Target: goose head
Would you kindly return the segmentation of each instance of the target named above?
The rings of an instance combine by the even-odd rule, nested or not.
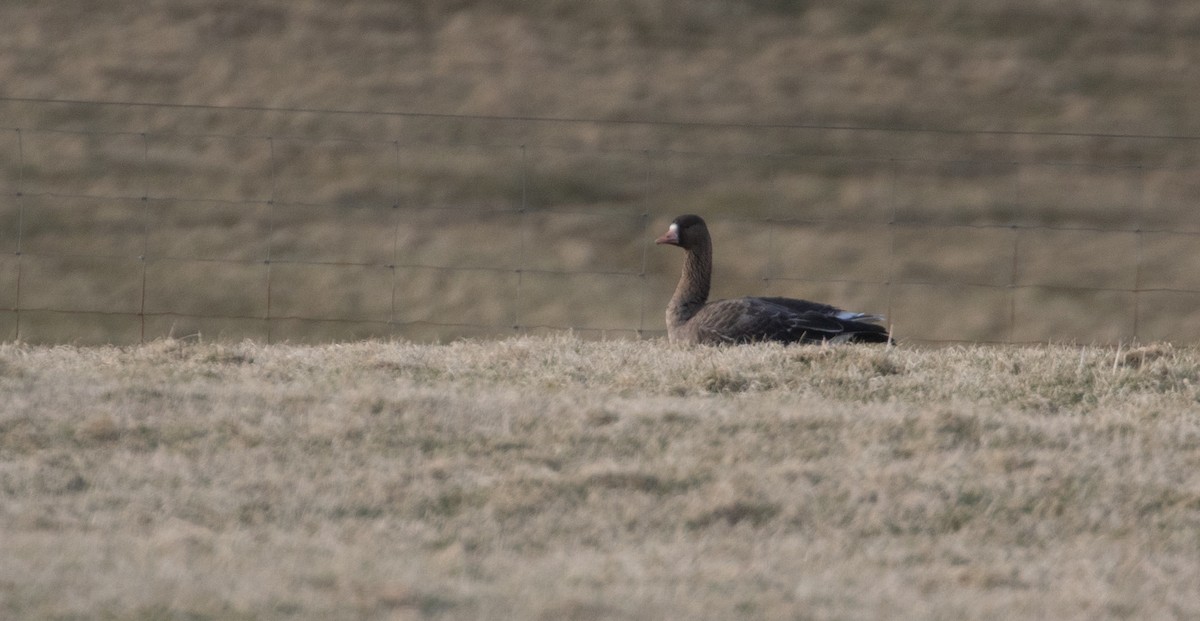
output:
[[[656,244],[674,245],[689,250],[705,243],[709,236],[705,222],[698,216],[689,214],[677,217],[670,225],[666,233],[656,239]]]

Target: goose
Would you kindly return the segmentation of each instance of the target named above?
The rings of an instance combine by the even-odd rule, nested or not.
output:
[[[847,311],[830,305],[804,300],[780,297],[746,297],[708,302],[712,267],[712,240],[705,222],[700,216],[688,214],[677,217],[655,243],[677,246],[686,251],[681,277],[666,310],[666,321],[669,341],[673,343],[717,344],[739,344],[769,341],[788,343],[854,342],[891,343],[889,332],[882,324],[883,316]]]

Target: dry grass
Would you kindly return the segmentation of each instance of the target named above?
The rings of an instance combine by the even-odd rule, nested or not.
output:
[[[0,615],[7,618],[378,619],[786,619],[1185,618],[1200,615],[1195,579],[1200,570],[1200,353],[1191,348],[954,347],[945,349],[795,348],[679,349],[660,341],[588,342],[564,337],[427,345],[373,342],[321,347],[162,341],[134,348],[0,346]]]
[[[1113,342],[1188,338],[1200,325],[1198,290],[1194,234],[1093,234],[1103,228],[1196,232],[1197,160],[1193,140],[621,124],[631,118],[779,124],[1189,135],[1200,133],[1192,102],[1200,98],[1200,10],[1185,0],[1092,0],[1082,6],[1004,0],[992,3],[859,0],[828,6],[796,1],[625,0],[581,8],[576,3],[227,0],[187,6],[165,0],[134,3],[93,0],[73,3],[0,3],[0,19],[13,35],[0,42],[0,76],[10,96],[598,119],[601,123],[540,123],[454,118],[0,102],[0,338],[39,342],[128,342],[172,333],[321,341],[377,337],[448,338],[543,325],[654,334],[678,259],[643,248],[675,214],[698,211],[720,225],[720,294],[769,293],[817,298],[891,316],[900,334],[915,339]],[[535,272],[618,271],[632,276],[542,276]],[[1086,229],[1014,234],[1010,224]],[[960,283],[885,291],[880,282]],[[266,258],[275,260],[268,309]],[[436,321],[484,327],[426,329]],[[483,266],[510,272],[445,271]]]

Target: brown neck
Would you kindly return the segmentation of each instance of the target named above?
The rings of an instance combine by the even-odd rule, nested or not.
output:
[[[688,249],[681,276],[671,300],[667,307],[667,320],[668,328],[680,326],[685,323],[703,307],[709,296],[712,265],[712,253],[711,242],[706,235],[698,244]]]

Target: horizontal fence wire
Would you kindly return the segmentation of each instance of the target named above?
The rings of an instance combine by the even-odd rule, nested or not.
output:
[[[657,337],[665,334],[661,313],[682,257],[653,251],[653,237],[683,206],[655,204],[694,185],[767,170],[767,188],[781,169],[806,181],[824,175],[835,192],[876,183],[881,188],[863,213],[793,213],[789,195],[769,193],[754,209],[740,209],[714,190],[717,215],[706,216],[715,232],[738,230],[717,242],[717,252],[744,256],[749,248],[766,256],[731,281],[771,295],[806,288],[870,305],[869,312],[886,312],[899,340],[917,343],[1127,342],[1142,339],[1191,341],[1200,325],[1200,280],[1159,274],[1200,264],[1193,247],[1200,223],[1187,220],[1194,164],[1066,161],[1027,155],[981,159],[888,153],[822,154],[630,145],[570,147],[527,141],[295,135],[265,131],[132,131],[99,127],[28,126],[0,127],[12,139],[0,145],[5,203],[0,212],[0,337],[29,342],[142,342],[184,330],[273,342],[377,337],[448,338],[563,331],[607,337]],[[860,133],[1193,142],[1198,137],[1110,134],[513,117],[0,98],[28,105],[269,112],[282,115],[397,116],[471,122],[665,126],[698,131],[789,129]],[[1097,219],[1081,208],[1048,218],[1055,200],[1072,201],[1071,190],[1028,189],[1020,176],[1028,171],[1077,179],[1084,188],[1097,180],[1137,196]],[[989,204],[977,214],[948,198],[950,208],[922,213],[914,186],[930,168],[934,186],[958,184],[964,205]],[[189,140],[249,148],[244,162],[164,149]],[[614,161],[625,167],[605,179],[619,190],[588,184],[586,170]],[[1148,197],[1145,187],[1165,179],[1183,188],[1168,200]],[[564,167],[562,188],[545,189],[538,167]],[[214,193],[170,179],[194,173],[214,182]],[[346,167],[338,158],[362,155],[342,148],[359,149],[372,174]],[[979,199],[995,176],[1007,200]],[[628,262],[605,264],[606,244],[617,246]],[[956,239],[966,235],[990,236],[977,251]],[[860,177],[839,181],[843,165],[869,171]],[[1160,236],[1180,247],[1179,256],[1156,249]],[[828,245],[828,254],[806,254],[803,244]],[[445,148],[454,151],[444,169],[435,167]],[[494,173],[497,164],[511,168],[511,178]],[[417,238],[427,257],[409,251]],[[407,180],[413,185],[401,191],[386,188]],[[797,271],[815,258],[821,269]],[[984,187],[970,188],[978,174]]]
[[[71,99],[0,96],[0,102],[26,103],[44,105],[95,106],[122,108],[146,108],[166,110],[203,110],[219,112],[239,111],[244,112],[360,116],[402,117],[503,122],[694,127],[705,129],[761,129],[774,130],[811,129],[856,132],[888,132],[972,135],[1002,135],[1073,138],[1077,137],[1134,140],[1200,141],[1200,135],[1032,130],[861,125],[818,123],[766,123],[762,122],[666,119],[621,119],[590,117],[564,117],[525,115],[493,115],[412,111],[355,109],[288,106],[270,106]]]

